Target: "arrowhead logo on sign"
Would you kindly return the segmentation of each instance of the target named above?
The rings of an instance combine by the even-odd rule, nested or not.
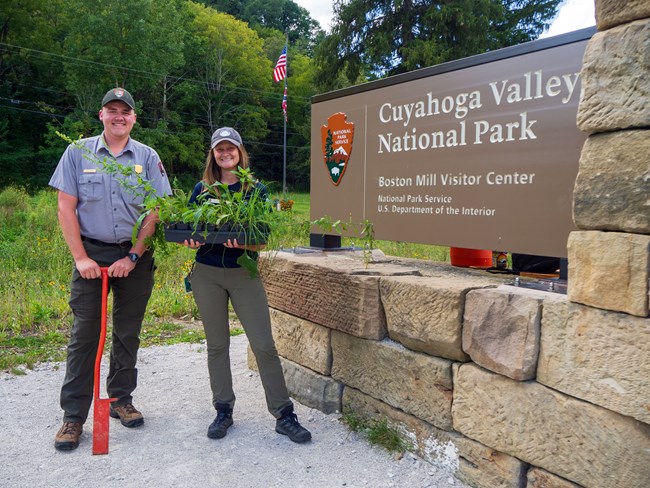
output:
[[[329,117],[326,125],[321,126],[321,132],[322,152],[329,176],[334,185],[338,186],[341,181],[346,170],[352,149],[353,138],[354,134],[354,123],[350,122],[346,122],[347,114],[340,112]]]

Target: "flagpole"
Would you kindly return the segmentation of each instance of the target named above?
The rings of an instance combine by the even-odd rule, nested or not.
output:
[[[286,174],[287,156],[286,152],[287,144],[287,119],[285,116],[284,121],[284,133],[283,156],[283,200],[286,200],[286,193],[287,189],[286,184]],[[285,90],[287,86],[286,78],[285,79]]]
[[[286,184],[286,174],[287,156],[286,152],[287,146],[287,116],[285,108],[284,121],[284,132],[283,155],[283,200],[287,201],[286,200],[286,193],[287,189]],[[287,75],[284,80],[285,82],[284,92],[285,96],[288,92],[287,90],[288,86],[288,31],[286,34],[285,47],[286,52],[287,50]]]

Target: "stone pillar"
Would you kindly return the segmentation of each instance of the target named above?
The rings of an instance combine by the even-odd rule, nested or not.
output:
[[[650,93],[650,3],[646,1],[626,1],[596,0],[597,23],[600,31],[589,42],[585,53],[581,75],[583,91],[577,115],[578,128],[591,134],[583,147],[574,193],[574,222],[581,231],[573,233],[569,240],[569,299],[595,307],[647,317],[649,313],[649,256],[648,235],[650,231],[650,110],[648,103]],[[581,232],[585,230],[622,232],[614,236],[606,232]]]
[[[650,440],[650,389],[647,338],[650,326],[650,4],[647,0],[595,0],[598,31],[587,44],[581,73],[582,91],[577,117],[577,126],[589,134],[582,151],[574,191],[573,210],[575,223],[579,230],[570,235],[568,244],[569,280],[568,298],[572,303],[547,308],[541,329],[542,343],[536,380],[554,389],[543,390],[535,383],[538,393],[557,395],[556,389],[571,394],[557,404],[567,407],[578,398],[591,402],[581,406],[580,422],[585,426],[584,435],[593,436],[619,422],[629,431],[620,436],[606,434],[597,442],[606,449],[595,455],[601,462],[610,459],[613,465],[639,462],[635,468],[626,467],[624,471],[643,475],[625,482],[620,475],[610,479],[610,468],[589,480],[597,470],[591,465],[576,473],[543,459],[532,459],[522,450],[504,451],[586,486],[645,486],[650,476],[648,465]],[[542,472],[530,471],[528,486],[538,486]],[[590,443],[581,441],[568,443],[574,453]],[[563,442],[574,435],[563,430],[558,438]],[[586,422],[587,409],[593,409],[594,417]],[[458,426],[465,435],[473,436],[464,426]]]
[[[639,344],[650,329],[650,26],[650,3],[646,0],[595,0],[598,31],[587,44],[581,73],[582,92],[577,118],[578,128],[590,134],[582,150],[574,192],[574,221],[579,230],[570,235],[568,244],[569,266],[569,300],[588,308],[573,307],[569,310],[580,311],[580,316],[591,316],[597,323],[581,322],[575,337],[578,342],[593,340],[595,330],[604,331],[603,339],[609,351],[596,367],[594,362],[588,368],[579,356],[545,354],[551,351],[547,348],[542,361],[542,380],[555,387],[559,386],[556,379],[551,378],[548,360],[559,360],[565,366],[575,359],[592,381],[593,392],[570,392],[585,399],[603,388],[604,384],[619,385],[614,379],[617,363],[626,371],[637,371],[637,358],[634,353],[624,359],[616,352]],[[635,417],[648,425],[647,407],[650,403],[650,383],[646,379],[648,363],[643,360],[637,376],[620,373],[619,381],[627,382],[626,391],[619,389],[613,397],[596,400],[610,408]],[[547,339],[553,334],[552,322],[548,320]],[[630,393],[639,401],[638,405],[629,404]],[[617,333],[629,327],[629,337]],[[602,313],[589,313],[589,308],[601,309]],[[542,325],[542,338],[546,331]]]

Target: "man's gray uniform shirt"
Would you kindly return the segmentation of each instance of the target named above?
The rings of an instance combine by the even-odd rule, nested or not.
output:
[[[92,155],[100,161],[106,159],[111,162],[111,154],[104,142],[103,135],[80,140],[79,143],[85,147],[91,155],[87,154],[81,149],[71,144],[65,151],[49,183],[53,187],[78,199],[77,212],[81,235],[109,243],[119,243],[131,240],[133,228],[142,212],[142,204],[146,196],[136,174],[127,177],[119,175],[112,176],[104,172],[101,164],[94,160]],[[159,157],[155,150],[130,138],[124,150],[113,158],[121,165],[133,168],[134,172],[144,180],[149,181],[157,196],[171,195],[170,185]],[[126,184],[126,188],[117,180],[122,179]]]

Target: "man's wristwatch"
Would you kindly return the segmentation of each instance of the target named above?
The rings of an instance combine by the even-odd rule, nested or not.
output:
[[[128,256],[131,262],[136,263],[140,258],[140,256],[136,253],[131,252],[131,253],[128,254]]]

